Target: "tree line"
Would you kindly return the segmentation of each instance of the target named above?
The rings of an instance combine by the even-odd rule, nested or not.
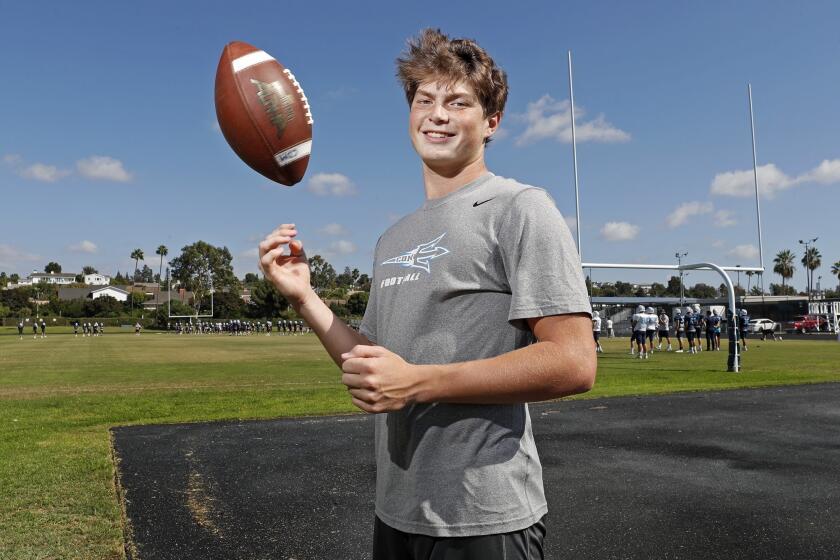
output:
[[[136,282],[158,283],[163,291],[167,289],[167,280],[171,280],[172,290],[183,289],[193,294],[196,307],[189,307],[172,298],[172,313],[187,315],[199,310],[203,313],[209,309],[209,295],[213,292],[214,318],[262,318],[281,317],[290,318],[293,311],[285,299],[270,282],[254,273],[248,273],[242,280],[235,276],[232,264],[233,257],[227,247],[217,247],[201,240],[182,247],[180,254],[169,262],[169,279],[163,273],[164,258],[170,253],[166,245],[160,245],[155,252],[159,257],[157,274],[144,262],[145,256],[143,249],[134,249],[129,256],[135,261],[134,275],[118,272],[111,280],[111,285],[128,286]],[[0,291],[0,317],[27,317],[37,313],[43,316],[94,317],[142,316],[146,298],[145,293],[130,291],[130,298],[125,303],[106,296],[91,300],[59,300],[57,286],[50,284],[38,284]],[[342,317],[362,316],[367,303],[371,280],[368,275],[347,266],[341,274],[321,255],[310,257],[311,281],[316,293],[329,302],[334,311]],[[19,275],[0,272],[0,287],[19,283]],[[76,277],[77,286],[82,286],[83,275],[99,273],[93,266],[85,266],[81,274]],[[61,273],[61,264],[52,261],[45,266],[45,272]],[[168,306],[163,305],[157,312],[167,314]],[[246,289],[249,297],[243,300],[243,293]]]

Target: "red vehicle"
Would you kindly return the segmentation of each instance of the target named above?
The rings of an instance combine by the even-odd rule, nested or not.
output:
[[[789,333],[796,332],[805,333],[819,330],[824,332],[828,331],[828,322],[826,317],[812,314],[810,315],[795,316],[793,320],[785,323],[785,331]]]

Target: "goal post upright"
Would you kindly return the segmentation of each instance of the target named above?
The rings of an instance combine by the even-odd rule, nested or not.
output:
[[[730,341],[728,371],[738,372],[740,368],[740,360],[738,342],[738,323],[735,288],[727,271],[756,272],[760,274],[762,295],[764,291],[764,272],[763,247],[757,169],[757,162],[751,84],[748,84],[749,107],[752,137],[754,179],[760,267],[721,266],[707,262],[673,265],[655,265],[612,263],[589,263],[583,262],[581,246],[581,221],[578,167],[576,145],[572,59],[572,53],[569,49],[568,56],[569,94],[575,195],[577,252],[583,269],[590,269],[590,276],[592,268],[615,269],[663,270],[683,271],[688,270],[712,270],[721,274],[727,289],[729,306],[727,313]]]

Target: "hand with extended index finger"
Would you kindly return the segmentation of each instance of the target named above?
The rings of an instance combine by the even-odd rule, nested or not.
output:
[[[420,378],[418,366],[408,363],[396,354],[380,346],[358,345],[342,355],[342,383],[346,385],[351,396],[353,404],[366,412],[375,413],[399,410],[416,399]]]
[[[301,241],[294,239],[298,233],[294,224],[282,224],[268,235],[259,245],[259,268],[285,298],[292,303],[301,303],[311,289],[309,265]]]

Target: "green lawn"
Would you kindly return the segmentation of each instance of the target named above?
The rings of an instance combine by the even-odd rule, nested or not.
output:
[[[0,329],[0,559],[107,559],[123,557],[120,511],[115,495],[108,428],[116,425],[256,418],[354,412],[335,367],[314,336],[180,336],[145,332],[139,337],[116,329],[100,338],[74,338],[68,329],[51,329],[46,339],[33,339],[29,332],[19,341],[15,329]],[[840,354],[840,343],[818,341],[752,342],[740,374],[726,373],[726,350],[695,355],[659,353],[646,362],[627,356],[627,339],[605,341],[606,353],[600,356],[597,387],[583,398],[833,381],[840,381],[837,365]]]

